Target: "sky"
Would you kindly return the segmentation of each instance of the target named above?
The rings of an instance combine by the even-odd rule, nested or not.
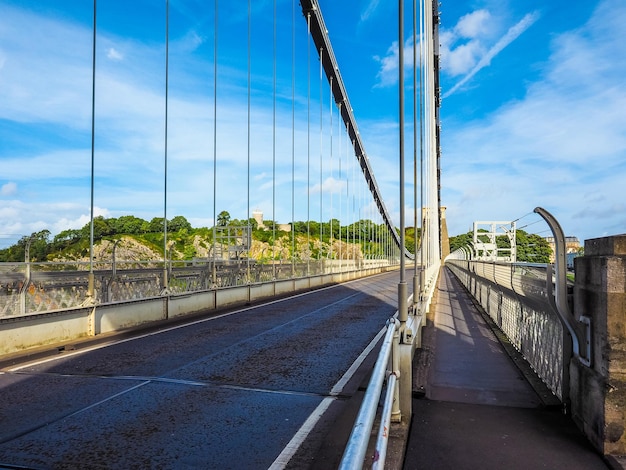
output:
[[[97,2],[95,87],[92,80],[93,4],[83,0],[0,0],[0,249],[33,232],[48,229],[53,236],[66,229],[79,229],[89,222],[92,202],[91,181],[93,168],[93,209],[95,216],[186,217],[194,227],[212,226],[215,214],[227,209],[233,218],[246,218],[255,209],[280,222],[337,218],[346,224],[360,218],[376,219],[324,79],[297,0],[257,0],[249,2],[219,2],[216,31],[215,3],[196,0],[169,0],[167,86],[166,82],[165,1],[146,0]],[[554,1],[467,0],[441,3],[440,45],[441,63],[441,196],[451,236],[469,231],[474,221],[514,221],[527,232],[551,235],[533,208],[542,206],[557,218],[567,235],[584,239],[626,233],[626,46],[626,4],[621,0]],[[370,163],[392,218],[399,224],[398,63],[397,2],[319,0],[320,5]],[[405,41],[407,101],[406,172],[408,194],[412,194],[412,2],[405,2]],[[410,195],[404,203],[408,221],[412,221],[414,207]],[[92,93],[95,89],[94,148],[92,160]]]

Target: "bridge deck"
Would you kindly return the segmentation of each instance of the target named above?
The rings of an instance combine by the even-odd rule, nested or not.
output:
[[[424,384],[425,398],[413,401],[413,420],[404,465],[405,469],[423,468],[454,469],[522,469],[535,468],[606,469],[606,465],[569,418],[556,409],[546,407],[492,332],[464,289],[448,270],[443,269],[435,298],[434,319],[424,331],[424,349],[416,362],[416,388]]]

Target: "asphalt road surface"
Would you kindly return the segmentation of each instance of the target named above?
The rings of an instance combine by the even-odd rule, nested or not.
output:
[[[193,322],[111,339],[104,344],[82,346],[28,363],[11,365],[0,370],[0,468],[90,468],[192,468],[215,469],[320,468],[329,463],[319,450],[339,426],[349,433],[349,425],[339,423],[342,410],[358,390],[374,354],[368,356],[362,352],[375,346],[373,341],[396,310],[398,272],[393,272],[265,304],[198,319]]]

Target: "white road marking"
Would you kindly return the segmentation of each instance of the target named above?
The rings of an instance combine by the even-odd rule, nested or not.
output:
[[[335,397],[327,397],[321,402],[307,419],[269,468],[269,470],[283,470],[298,450],[309,434],[335,399]],[[331,388],[331,395],[338,395],[349,381],[382,336],[387,330],[386,326],[376,335],[338,382]]]

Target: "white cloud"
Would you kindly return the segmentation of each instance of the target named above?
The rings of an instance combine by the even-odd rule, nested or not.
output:
[[[481,56],[485,53],[484,48],[481,42],[477,40],[473,40],[458,46],[451,51],[443,41],[442,44],[442,58],[444,58],[442,68],[447,73],[454,76],[465,74],[475,66]]]
[[[377,81],[375,85],[376,88],[381,88],[394,86],[398,83],[399,51],[398,42],[394,41],[384,57],[374,56],[373,59],[381,65],[377,75]],[[404,60],[404,67],[405,75],[411,72],[413,67],[413,38],[411,37],[405,40],[403,52]],[[419,49],[416,54],[419,62]],[[419,48],[419,38],[418,39],[417,48]]]
[[[468,14],[462,17],[452,29],[441,28],[439,36],[441,61],[441,70],[453,76],[466,74],[492,54],[491,58],[503,48],[501,45],[499,51],[495,47],[489,50],[486,43],[494,33],[495,23],[487,10],[481,9]],[[398,42],[394,41],[387,51],[385,56],[374,56],[374,60],[380,64],[377,79],[376,87],[387,87],[396,85],[398,81],[399,47]],[[410,37],[405,40],[404,47],[404,59],[405,73],[413,68],[413,39]],[[488,65],[488,61],[480,67]],[[517,25],[511,29],[515,29]]]
[[[124,58],[123,54],[116,50],[116,49],[112,47],[108,49],[107,54],[107,58],[113,61],[120,61],[124,59]]]
[[[370,0],[365,9],[361,14],[361,21],[367,21],[373,14],[378,6],[380,2],[380,0]]]
[[[399,48],[398,41],[394,41],[387,51],[387,53],[384,57],[374,56],[374,60],[380,63],[380,68],[377,77],[377,86],[384,87],[395,85],[398,80]]]
[[[89,208],[87,204],[60,202],[41,202],[27,203],[23,201],[13,200],[5,203],[0,211],[0,234],[13,234],[16,239],[22,236],[29,235],[34,232],[46,229],[50,231],[53,236],[64,230],[81,228],[90,222]],[[95,206],[94,211],[94,216],[111,217],[110,212],[106,209]],[[25,210],[29,212],[28,219],[20,216]]]
[[[172,46],[176,47],[179,51],[183,51],[187,53],[195,51],[199,47],[205,42],[205,38],[201,36],[195,31],[191,30],[185,34],[182,38],[172,44]]]
[[[90,213],[89,215],[84,213],[74,218],[62,218],[54,222],[51,226],[51,233],[56,234],[62,231],[70,229],[79,229],[90,223],[91,219]],[[111,214],[109,210],[95,206],[94,209],[94,217],[99,217],[110,218]]]
[[[455,76],[468,73],[477,64],[481,57],[485,55],[489,48],[488,43],[496,32],[498,22],[492,16],[488,10],[480,9],[467,14],[459,19],[456,25],[451,28],[442,27],[439,34],[440,44],[441,68],[442,72]]]
[[[3,196],[9,196],[13,195],[17,193],[17,184],[14,182],[10,182],[6,183],[0,187],[0,195]]]
[[[525,15],[521,20],[508,30],[506,34],[495,43],[488,51],[478,58],[478,54],[473,53],[482,48],[476,41],[458,47],[450,53],[453,65],[459,65],[455,62],[457,50],[460,50],[460,54],[467,59],[466,49],[470,48],[469,52],[473,58],[477,57],[478,60],[473,67],[465,76],[443,95],[443,99],[453,94],[472,78],[477,73],[482,69],[491,64],[491,60],[497,56],[500,52],[516,39],[539,19],[539,12],[533,12]],[[472,61],[465,60],[463,65],[469,65]],[[468,31],[469,28],[462,28]]]
[[[328,194],[340,194],[345,192],[347,187],[345,180],[340,180],[334,177],[326,177],[322,183],[321,188],[322,192]],[[319,182],[310,189],[313,194],[319,194],[320,190],[320,186]]]
[[[462,38],[468,38],[473,39],[485,35],[489,27],[489,22],[491,19],[491,15],[488,10],[481,9],[465,15],[461,17],[454,28],[455,33]]]

